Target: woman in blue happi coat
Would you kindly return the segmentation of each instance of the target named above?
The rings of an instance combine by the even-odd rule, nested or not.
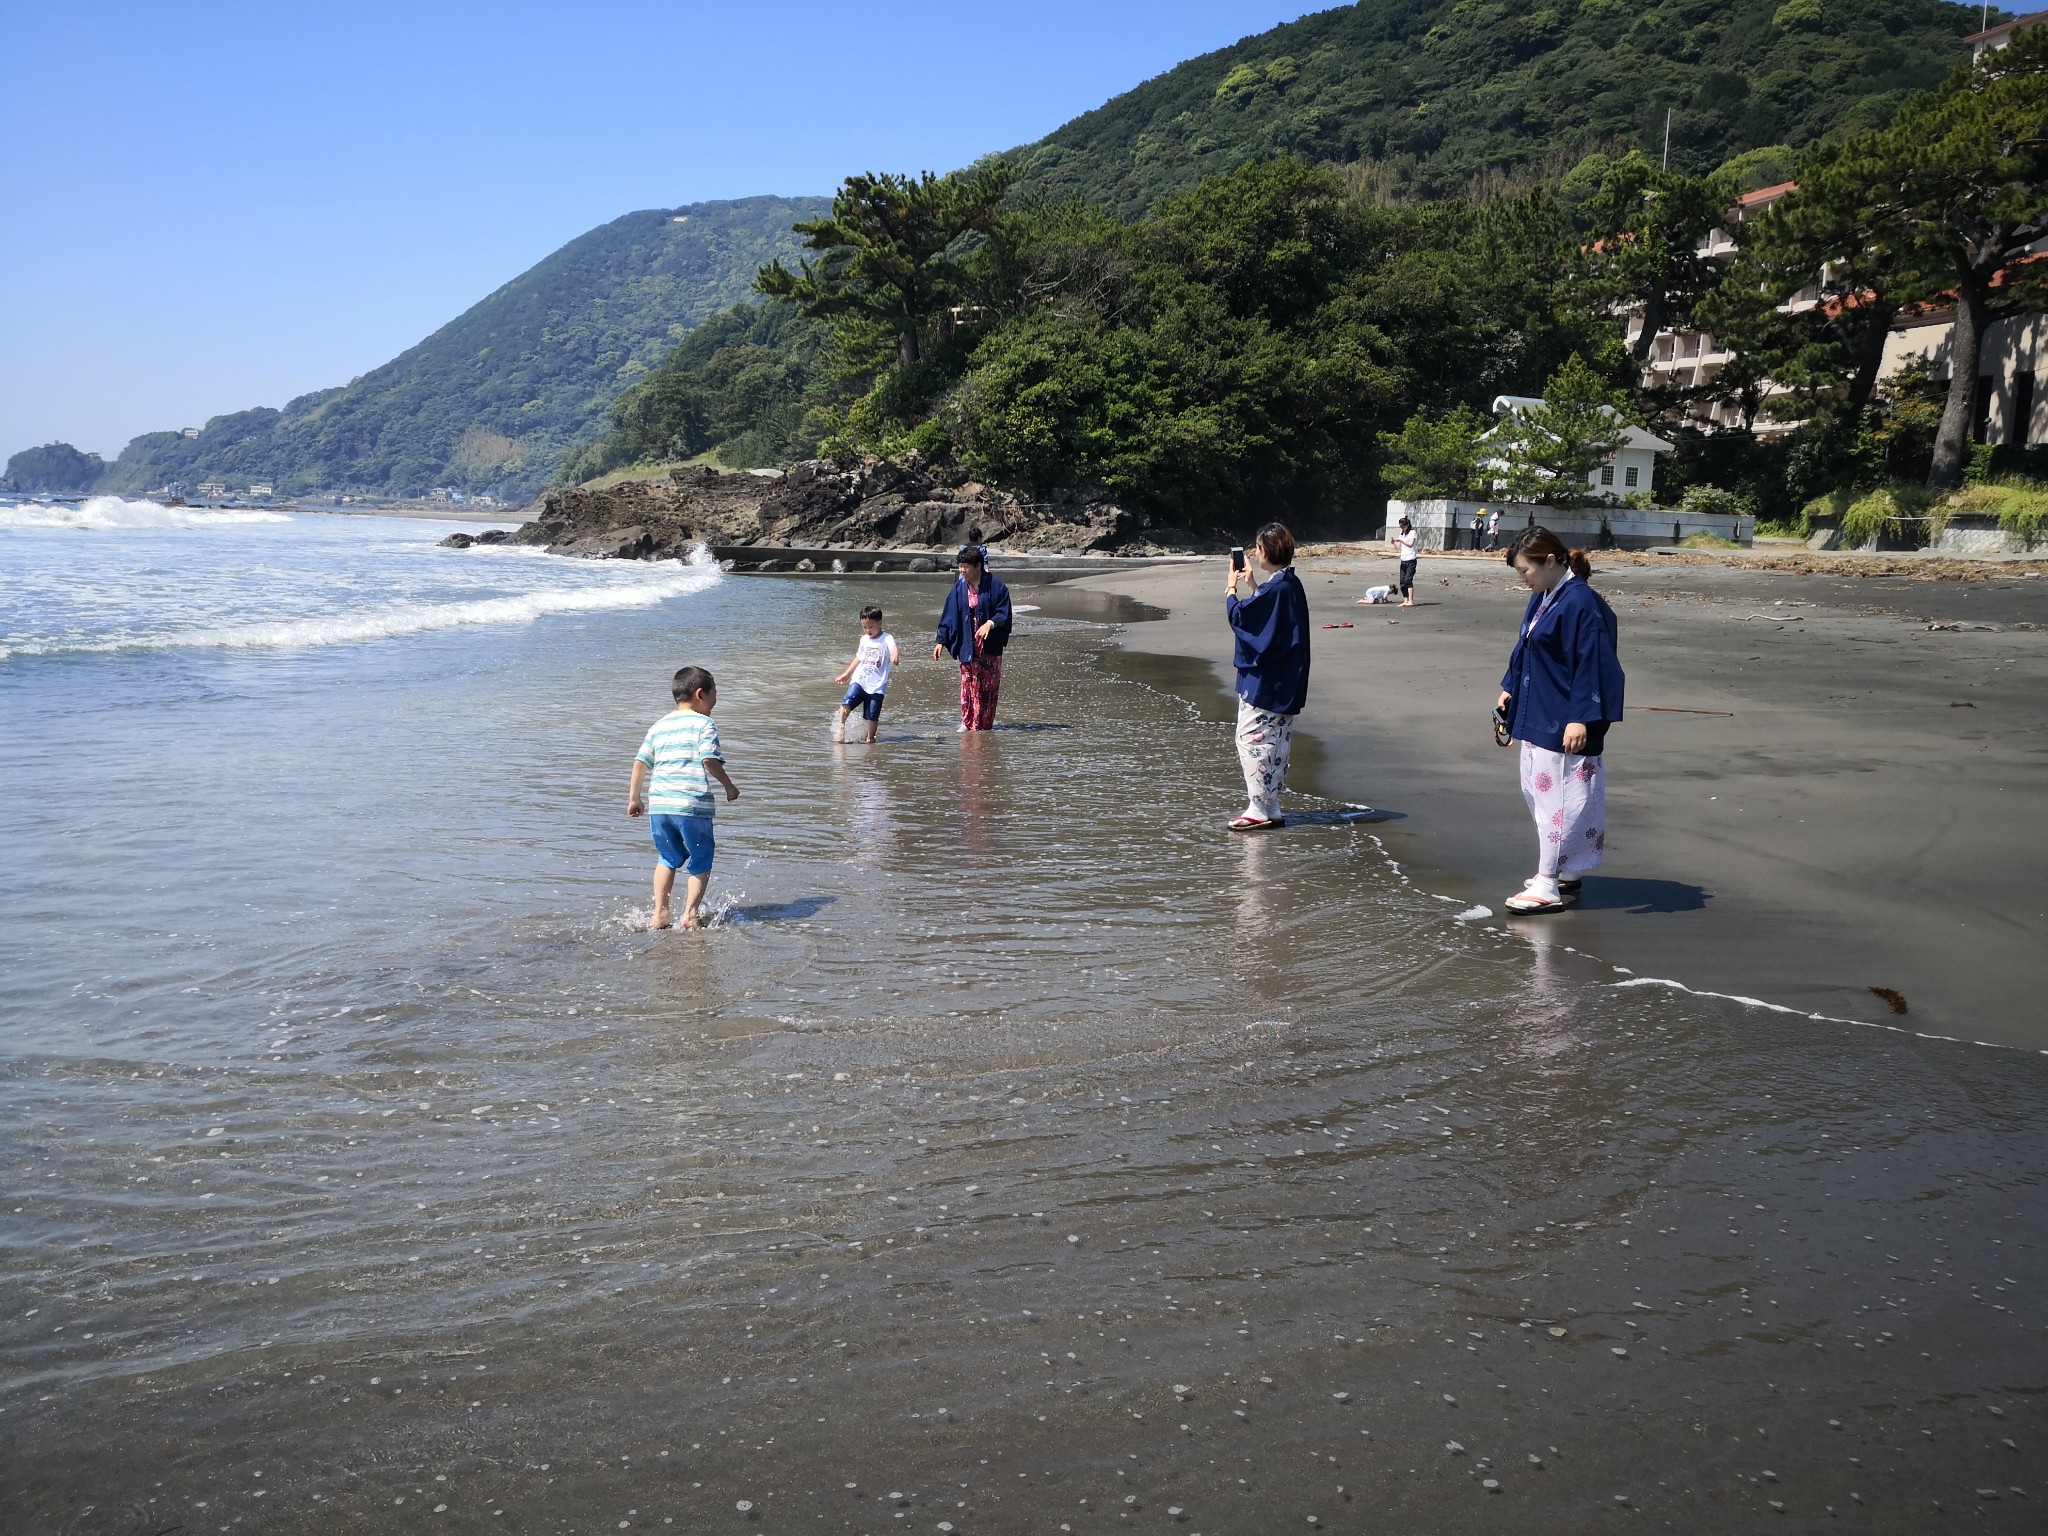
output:
[[[1538,833],[1538,872],[1504,905],[1517,914],[1557,911],[1576,903],[1582,873],[1601,864],[1605,847],[1604,748],[1609,725],[1622,719],[1624,676],[1618,660],[1616,615],[1590,583],[1591,568],[1584,550],[1569,549],[1548,528],[1532,527],[1517,535],[1506,552],[1507,560],[1531,594],[1498,699],[1506,737],[1520,743],[1520,781]]]
[[[1226,615],[1234,636],[1234,660],[1239,698],[1236,743],[1248,795],[1247,808],[1228,824],[1235,831],[1269,830],[1285,825],[1281,805],[1289,765],[1294,718],[1305,705],[1310,660],[1309,611],[1304,589],[1292,566],[1296,541],[1280,523],[1270,523],[1260,530],[1248,552],[1251,565],[1268,573],[1262,582],[1251,569],[1232,568],[1227,575]],[[1237,592],[1244,581],[1253,584],[1253,594],[1241,600]]]

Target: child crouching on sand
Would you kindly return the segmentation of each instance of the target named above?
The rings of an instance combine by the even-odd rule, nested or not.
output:
[[[701,667],[684,667],[675,674],[671,690],[677,706],[651,726],[635,759],[629,791],[628,817],[649,816],[657,861],[653,878],[654,909],[651,928],[671,927],[670,898],[678,868],[689,871],[681,926],[686,930],[701,927],[700,906],[713,865],[715,801],[709,782],[715,778],[730,802],[740,793],[726,772],[716,728],[711,719],[717,696],[713,675]]]
[[[858,707],[866,724],[866,743],[875,743],[884,699],[893,666],[901,659],[897,643],[883,627],[883,611],[871,605],[860,612],[863,634],[853,658],[834,681],[840,685],[851,684],[840,705],[832,736],[833,742],[844,742],[847,722],[852,711]]]

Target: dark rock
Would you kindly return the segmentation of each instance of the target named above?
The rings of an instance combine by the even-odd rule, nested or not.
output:
[[[928,557],[919,557],[909,561],[908,570],[914,573],[928,573],[936,571],[938,567],[935,561]]]
[[[872,572],[877,573],[887,572],[890,568],[888,561],[878,559],[873,562],[871,568]]]
[[[783,569],[783,564],[780,560],[768,559],[760,562],[753,567],[758,572],[769,572]]]
[[[481,545],[493,545],[507,542],[512,537],[512,531],[504,529],[489,529],[473,537],[473,543]]]
[[[458,532],[450,535],[439,541],[439,546],[454,549],[468,549],[477,541],[472,536],[465,533]]]
[[[808,557],[797,559],[794,570],[808,572],[817,570],[816,562]]]
[[[915,454],[891,461],[850,454],[798,464],[778,478],[699,465],[678,466],[663,478],[549,492],[510,541],[588,558],[684,558],[693,545],[919,549],[1005,541],[1053,554],[1221,546],[1215,537],[1180,529],[1153,529],[1145,515],[1121,506],[1102,486],[1078,486],[1031,502],[972,480],[956,469],[930,465]]]
[[[619,559],[655,559],[657,546],[655,536],[645,528],[631,527],[612,531],[604,536],[603,542],[609,547],[604,551],[605,557]]]

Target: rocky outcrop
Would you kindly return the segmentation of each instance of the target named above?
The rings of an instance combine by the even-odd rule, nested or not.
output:
[[[757,546],[930,551],[968,542],[1003,545],[1015,551],[1151,553],[1216,545],[1185,530],[1156,527],[1097,488],[1032,502],[932,467],[915,458],[881,460],[850,456],[801,463],[785,473],[729,472],[696,465],[680,468],[663,478],[552,492],[543,498],[533,519],[509,537],[515,542],[544,546],[552,552],[592,558],[677,558],[699,542],[722,548]]]

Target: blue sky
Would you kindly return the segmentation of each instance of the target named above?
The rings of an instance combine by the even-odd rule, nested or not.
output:
[[[1032,3],[472,4],[106,4],[7,0],[0,7],[0,349],[0,455],[56,438],[111,456],[132,436],[342,383],[396,354],[573,236],[629,210],[754,193],[825,193],[851,171],[947,169],[1024,142],[1185,59],[1323,7],[1300,0],[1037,0]]]

